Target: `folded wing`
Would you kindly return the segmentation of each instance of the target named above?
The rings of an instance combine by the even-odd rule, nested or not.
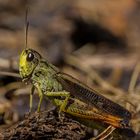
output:
[[[57,80],[60,82],[64,90],[65,90],[71,93],[71,95],[80,100],[86,103],[95,107],[104,112],[112,115],[117,116],[126,120],[132,119],[131,118],[131,113],[123,107],[118,104],[117,104],[103,96],[98,93],[87,86],[71,76],[67,74],[58,72],[56,75]]]

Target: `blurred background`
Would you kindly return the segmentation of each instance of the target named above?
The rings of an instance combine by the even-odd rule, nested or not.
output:
[[[122,105],[132,112],[133,116],[132,124],[134,129],[137,134],[140,130],[139,124],[140,106],[139,104],[140,100],[139,72],[140,68],[139,60],[140,58],[140,0],[118,0],[114,1],[110,0],[73,0],[69,1],[63,0],[6,0],[0,0],[0,71],[18,72],[18,59],[21,52],[25,46],[25,29],[26,27],[25,18],[27,6],[29,7],[28,16],[29,25],[27,41],[28,47],[37,50],[44,57],[63,71],[75,77],[114,101]],[[0,108],[1,118],[0,123],[4,128],[22,119],[25,112],[27,112],[29,108],[28,104],[29,100],[29,87],[21,83],[21,79],[5,76],[1,76],[0,81]],[[50,107],[45,101],[46,106]],[[36,111],[36,105],[34,102],[35,108]]]

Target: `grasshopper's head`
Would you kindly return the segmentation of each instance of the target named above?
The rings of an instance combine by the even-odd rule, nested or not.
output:
[[[41,59],[41,55],[37,52],[35,50],[29,49],[24,49],[21,54],[20,56],[19,65],[19,70],[21,77],[23,80],[27,80],[31,77],[34,70],[40,61]]]

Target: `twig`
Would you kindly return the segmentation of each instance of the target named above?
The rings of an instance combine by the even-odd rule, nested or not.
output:
[[[140,72],[140,63],[138,63],[135,68],[132,75],[129,86],[128,90],[130,94],[134,93],[134,89],[136,85],[137,80]]]
[[[115,129],[114,127],[110,125],[110,126],[107,127],[104,131],[94,138],[90,139],[93,140],[103,140],[107,138]]]
[[[0,71],[0,75],[8,76],[20,78],[20,75],[18,73],[8,72],[4,71]]]

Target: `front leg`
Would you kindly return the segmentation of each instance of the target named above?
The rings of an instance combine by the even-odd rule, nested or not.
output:
[[[41,105],[43,98],[43,93],[41,89],[37,83],[36,87],[38,91],[39,97],[39,101],[38,105],[37,112],[40,112]]]
[[[35,87],[33,85],[31,89],[30,95],[29,108],[30,108],[29,111],[30,113],[32,110],[33,100],[33,96],[35,89]]]
[[[60,108],[59,113],[60,113],[65,110],[65,109],[67,105],[68,100],[70,96],[70,93],[65,91],[61,91],[63,92],[48,92],[44,95],[46,95],[50,97],[61,97],[59,96],[65,97],[65,99],[61,105],[60,104]]]

